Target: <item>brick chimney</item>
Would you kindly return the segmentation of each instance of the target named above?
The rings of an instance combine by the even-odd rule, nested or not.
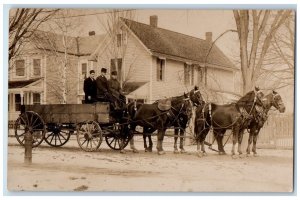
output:
[[[206,41],[211,43],[212,41],[212,32],[206,32]]]
[[[94,36],[95,35],[95,31],[89,31],[88,35],[89,33],[89,36]]]
[[[158,19],[157,15],[154,15],[150,16],[150,26],[155,27],[156,28],[158,23]]]

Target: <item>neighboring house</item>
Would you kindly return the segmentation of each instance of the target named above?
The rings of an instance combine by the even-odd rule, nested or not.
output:
[[[90,69],[94,69],[100,71],[93,61],[88,61],[88,58],[91,54],[104,39],[106,35],[95,35],[95,32],[90,32],[88,37],[73,37],[61,35],[49,32],[38,31],[34,35],[30,43],[27,44],[25,49],[22,50],[22,54],[15,58],[10,63],[8,93],[8,100],[9,120],[15,120],[18,116],[21,104],[49,104],[72,103],[74,104],[81,103],[84,96],[83,89],[83,81],[88,75]]]
[[[126,93],[129,99],[138,99],[145,102],[151,103],[158,99],[182,94],[189,91],[195,85],[199,86],[206,100],[222,103],[226,103],[237,98],[241,91],[239,79],[240,75],[240,71],[224,54],[215,44],[210,50],[212,42],[212,33],[207,31],[205,40],[157,27],[158,21],[157,16],[150,16],[150,25],[137,22],[132,20],[121,18],[122,25],[118,33],[114,35],[115,38],[109,37],[99,45],[95,52],[91,55],[90,60],[97,61],[99,66],[108,66],[108,71],[118,70],[120,75],[119,79],[123,84],[125,91],[129,84],[131,91]]]

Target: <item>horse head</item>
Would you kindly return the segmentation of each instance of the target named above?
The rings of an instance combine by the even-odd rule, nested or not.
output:
[[[190,98],[194,106],[200,106],[205,104],[205,102],[202,97],[201,93],[197,85],[196,87],[195,85],[194,89],[192,89],[189,93]]]
[[[271,105],[273,106],[281,113],[285,112],[285,106],[280,95],[280,94],[273,90],[272,93],[272,98]]]

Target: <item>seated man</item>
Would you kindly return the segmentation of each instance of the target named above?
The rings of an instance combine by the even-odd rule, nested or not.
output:
[[[119,81],[117,79],[117,71],[112,71],[111,75],[111,79],[108,82],[109,91],[111,92],[113,99],[115,108],[118,109],[123,108],[125,106],[126,102],[126,98],[122,93],[121,87]]]

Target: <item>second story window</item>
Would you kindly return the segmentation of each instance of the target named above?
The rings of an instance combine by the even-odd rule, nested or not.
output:
[[[81,74],[83,79],[87,78],[88,77],[87,72],[87,63],[82,63],[81,66]]]
[[[16,71],[16,76],[25,76],[25,60],[16,60],[16,67],[15,65]]]
[[[122,45],[122,34],[117,34],[117,47],[121,47]]]
[[[118,75],[117,76],[118,81],[121,82],[122,80],[122,58],[119,58],[115,59],[111,59],[111,61],[110,72],[115,71],[117,71]]]
[[[157,81],[164,81],[165,79],[165,68],[166,60],[164,59],[157,58]]]
[[[193,85],[194,83],[194,65],[188,64],[185,63],[184,66],[184,81],[185,85]]]
[[[33,59],[33,75],[36,76],[41,76],[41,59]]]

